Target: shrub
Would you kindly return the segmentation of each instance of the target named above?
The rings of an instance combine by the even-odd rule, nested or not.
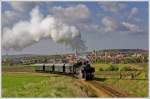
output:
[[[113,65],[109,66],[109,67],[104,70],[106,71],[118,71],[120,69],[116,66]]]
[[[132,70],[128,67],[123,67],[119,70],[122,71],[130,71]]]
[[[99,68],[99,71],[104,71],[104,69],[103,68]]]

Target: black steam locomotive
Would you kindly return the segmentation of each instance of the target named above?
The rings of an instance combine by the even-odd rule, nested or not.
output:
[[[75,74],[77,74],[78,78],[84,79],[87,80],[92,80],[94,77],[95,68],[91,67],[90,63],[88,62],[90,61],[79,61],[75,64],[74,65],[74,66],[76,70],[75,69]]]
[[[74,76],[81,79],[88,80],[92,80],[94,78],[94,74],[95,70],[93,67],[91,67],[90,63],[87,61],[78,61],[77,63],[73,64],[66,63],[56,64],[35,64],[35,68],[36,72],[41,72],[54,73],[58,73],[70,75]]]

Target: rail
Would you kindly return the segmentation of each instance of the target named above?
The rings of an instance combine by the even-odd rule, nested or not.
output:
[[[99,82],[95,80],[91,81],[85,81],[81,80],[81,83],[91,88],[94,92],[97,97],[133,97],[133,95],[123,92],[117,91],[119,90],[114,89],[109,86]]]

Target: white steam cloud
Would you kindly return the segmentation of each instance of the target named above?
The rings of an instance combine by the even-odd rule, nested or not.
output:
[[[48,38],[52,39],[54,42],[59,43],[66,44],[64,45],[69,46],[73,49],[85,50],[86,46],[85,47],[84,42],[81,38],[81,35],[79,31],[75,26],[71,26],[66,24],[54,17],[49,15],[45,17],[44,17],[42,13],[41,14],[38,7],[36,7],[31,11],[30,16],[31,14],[31,19],[28,21],[20,21],[17,23],[11,28],[5,28],[3,29],[2,40],[2,48],[7,49],[5,50],[16,49],[22,49],[35,43],[41,40],[41,39]]]

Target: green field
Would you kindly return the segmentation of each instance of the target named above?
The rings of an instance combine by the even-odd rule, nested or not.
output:
[[[127,92],[130,94],[133,94],[134,96],[141,97],[147,97],[148,95],[148,80],[133,80],[125,79],[127,80],[123,79],[108,79],[104,80],[104,83],[114,86],[117,90],[117,88]]]
[[[11,72],[6,72],[2,74],[2,97],[85,97],[92,96],[92,94],[85,89],[78,81],[79,80],[69,77],[63,76],[51,74],[47,75],[48,74],[30,73],[18,73],[13,72],[9,73]]]
[[[109,71],[99,71],[100,68],[106,69],[107,68],[111,65],[113,64],[93,64],[93,68],[94,66],[96,70],[96,73],[101,73],[102,75],[96,75],[97,80],[99,77],[100,81],[101,81],[105,83],[106,84],[113,86],[114,88],[122,90],[134,95],[134,96],[143,97],[147,97],[148,95],[148,80],[149,79],[145,78],[145,74],[149,72],[145,71],[144,71],[147,67],[148,69],[148,64],[116,64],[114,65],[120,69],[124,67],[128,67],[137,69],[138,70],[142,70],[142,72],[140,72],[140,74],[136,77],[135,78],[135,79],[126,78],[124,77],[123,79],[119,79],[118,76],[117,78],[115,74],[114,76],[112,72],[112,75],[111,72]],[[111,73],[108,75],[109,77],[107,78],[103,78],[102,80],[101,76],[102,77],[103,74],[105,77],[105,72],[108,74],[108,73]],[[117,72],[119,72],[118,70]]]
[[[2,69],[2,97],[94,97],[95,95],[87,88],[80,83],[79,80],[71,77],[53,74],[41,73],[35,73],[34,71],[34,67],[26,66],[17,66],[13,65],[15,66],[3,66]],[[111,72],[112,71],[99,71],[100,68],[106,69],[107,68],[113,64],[94,64],[91,66],[95,67],[96,73],[94,74],[101,73],[101,75],[95,75],[96,79],[115,88],[116,89],[130,93],[137,97],[147,97],[148,95],[148,80],[149,79],[145,78],[146,71],[144,71],[147,67],[148,69],[148,64],[115,64],[115,66],[116,66],[120,69],[124,67],[136,68],[138,70],[142,70],[142,72],[134,79],[128,78],[124,78],[120,79],[115,77]],[[106,77],[102,78],[103,73],[107,72],[109,77],[109,78]]]
[[[99,71],[100,68],[106,69],[107,68],[111,65],[113,65],[119,68],[120,69],[124,67],[128,67],[133,69],[142,70],[148,69],[148,64],[145,63],[141,64],[143,63],[139,64],[141,63],[137,64],[102,64],[96,63],[91,65],[94,67],[95,67],[96,72]]]

